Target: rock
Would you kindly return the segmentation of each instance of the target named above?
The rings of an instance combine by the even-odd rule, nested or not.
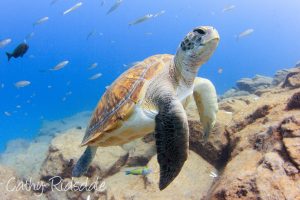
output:
[[[234,114],[242,110],[250,104],[256,102],[259,98],[258,96],[254,95],[247,95],[249,96],[238,97],[234,97],[226,99],[221,100],[219,103],[219,110],[223,110],[228,112],[232,112],[232,114]]]
[[[213,189],[209,199],[214,200],[233,200],[237,199],[241,200],[245,199],[258,199],[258,194],[256,182],[255,180],[256,176],[256,171],[257,163],[262,159],[262,154],[254,150],[245,150],[238,155],[233,158],[226,166],[220,178]]]
[[[232,97],[243,96],[247,96],[251,94],[247,91],[243,91],[232,88],[233,89],[230,89],[224,93],[221,97],[221,99],[224,99]]]
[[[53,176],[58,175],[67,178],[71,177],[71,171],[73,166],[79,158],[85,149],[86,148],[80,148],[79,146],[84,134],[82,130],[75,129],[71,129],[65,133],[60,135],[53,139],[49,148],[48,155],[42,167],[41,174],[43,176]],[[124,165],[128,157],[128,153],[119,146],[114,146],[112,147],[104,147],[106,148],[99,147],[87,175],[90,176],[96,175],[102,177],[110,175],[118,170],[119,165]]]
[[[215,169],[195,153],[190,150],[188,159],[184,165],[180,173],[172,183],[164,190],[160,191],[158,187],[159,177],[159,167],[156,156],[153,157],[148,164],[148,167],[154,171],[145,177],[139,176],[128,175],[126,176],[124,172],[120,172],[106,179],[105,180],[108,190],[107,188],[108,199],[154,199],[161,200],[159,199],[169,200],[173,199],[178,200],[186,199],[187,200],[197,200],[205,197],[205,196],[213,182],[213,178],[209,174],[213,171],[215,171]]]
[[[290,158],[297,164],[298,168],[300,168],[300,137],[296,137],[298,138],[284,138],[283,141],[284,145],[286,148]]]
[[[266,154],[262,160],[261,164],[257,167],[256,184],[260,199],[282,199],[293,200],[300,199],[300,188],[298,187],[300,183],[299,175],[294,174],[293,176],[297,177],[295,179],[287,175],[285,167],[285,161],[277,153],[271,152]],[[297,170],[296,168],[293,169]]]
[[[227,155],[228,151],[227,150],[229,142],[226,134],[225,127],[231,120],[231,114],[221,111],[218,112],[216,124],[209,136],[208,140],[206,141],[203,140],[203,132],[202,127],[199,121],[189,121],[190,133],[190,139],[189,141],[190,145],[190,149],[194,151],[208,162],[214,166],[218,168],[222,166],[225,161],[226,163]]]
[[[156,153],[156,148],[155,143],[154,141],[150,142],[147,143],[142,140],[144,139],[137,139],[127,144],[123,145],[123,149],[128,152],[129,152],[129,155],[126,164],[128,166],[142,166],[146,165],[149,161]]]
[[[32,199],[33,195],[32,190],[31,192],[31,187],[28,187],[28,192],[25,187],[25,183],[21,180],[13,170],[7,167],[1,166],[0,167],[0,191],[1,191],[0,195],[0,199],[7,200],[14,199],[12,200],[17,200]],[[17,189],[18,185],[22,186],[23,185],[24,185],[23,189]]]
[[[20,139],[16,140],[12,141],[8,144],[6,151],[1,155],[1,161],[0,161],[3,165],[8,166],[15,169],[16,173],[21,177],[30,177],[38,181],[38,173],[41,166],[47,154],[48,147],[49,145],[48,141],[41,140],[37,141],[28,141]],[[32,155],[36,155],[33,158]]]
[[[300,68],[296,68],[296,69],[290,71],[286,76],[284,81],[282,85],[283,88],[299,88],[300,86]]]
[[[254,93],[256,90],[263,89],[270,87],[272,84],[273,78],[259,75],[256,75],[255,77],[251,79],[249,78],[244,78],[239,80],[236,84],[238,89],[244,91],[246,91],[250,93]]]
[[[272,84],[273,85],[277,86],[278,85],[284,81],[288,73],[290,73],[291,69],[284,69],[280,70],[276,71],[276,72],[273,79]]]

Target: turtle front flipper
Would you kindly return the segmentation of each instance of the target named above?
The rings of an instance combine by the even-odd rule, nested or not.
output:
[[[206,141],[216,121],[216,117],[218,110],[218,104],[216,90],[213,84],[207,79],[196,77],[194,83],[194,88],[193,95],[195,102],[196,103],[201,122],[203,126],[204,133],[203,137]]]
[[[83,175],[88,169],[88,168],[94,157],[96,153],[97,149],[97,147],[94,147],[88,146],[81,157],[80,158],[75,166],[72,171],[72,176],[75,177],[79,177]]]
[[[155,128],[155,133],[157,152],[157,156],[158,162],[160,166],[160,176],[159,189],[162,190],[166,188],[177,176],[181,170],[187,158],[188,153],[189,133],[187,117],[184,109],[181,103],[176,99],[170,95],[171,96],[166,96],[160,99],[158,103],[159,113],[156,115],[155,120],[156,125]]]

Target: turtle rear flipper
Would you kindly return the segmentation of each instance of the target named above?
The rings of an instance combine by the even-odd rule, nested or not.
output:
[[[72,176],[75,177],[79,177],[83,175],[88,169],[88,168],[94,157],[96,153],[97,149],[97,147],[94,147],[88,146],[83,154],[80,158],[75,166],[72,171]]]
[[[187,118],[183,107],[179,100],[175,100],[172,96],[164,98],[159,104],[159,112],[155,119],[156,125],[155,130],[155,134],[157,150],[158,157],[157,155],[158,162],[160,166],[160,176],[159,189],[162,190],[166,188],[178,175],[183,165],[187,158],[188,150],[188,140],[189,132]]]

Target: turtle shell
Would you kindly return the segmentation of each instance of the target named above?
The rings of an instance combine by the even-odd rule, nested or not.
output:
[[[156,55],[148,58],[129,69],[119,76],[106,91],[102,96],[92,116],[81,145],[94,144],[101,138],[107,134],[120,127],[123,121],[126,121],[134,111],[134,106],[142,100],[145,95],[145,82],[151,79],[156,76],[173,57],[172,55],[165,54],[161,55]]]

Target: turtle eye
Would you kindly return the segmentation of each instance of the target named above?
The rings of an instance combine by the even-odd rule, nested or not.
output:
[[[200,29],[194,29],[194,32],[196,32],[200,34],[201,35],[205,35],[207,33],[205,31],[199,28]]]

